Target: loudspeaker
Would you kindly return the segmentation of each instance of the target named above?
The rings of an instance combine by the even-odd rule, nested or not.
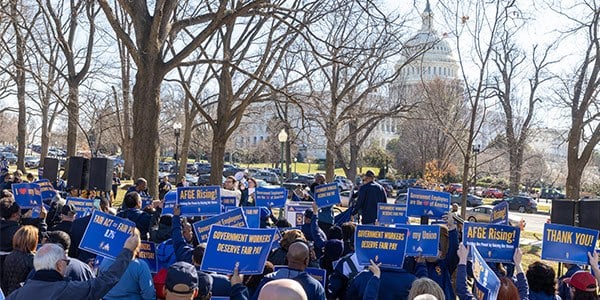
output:
[[[107,192],[111,191],[112,185],[112,174],[114,166],[114,161],[110,159],[104,158],[93,158],[90,160],[89,185],[89,190],[98,190]]]
[[[46,157],[44,160],[43,173],[43,178],[48,180],[53,183],[57,180],[58,176],[59,164],[59,160],[55,158]]]
[[[600,230],[600,199],[585,199],[579,201],[579,207],[578,211],[579,215],[579,227],[582,227],[591,229]]]
[[[69,157],[68,162],[67,188],[72,189],[88,190],[89,170],[89,159],[83,157],[79,157],[73,156],[74,157]]]
[[[560,199],[552,199],[551,219],[551,223],[556,224],[575,226],[575,220],[574,215],[576,211],[578,201]]]

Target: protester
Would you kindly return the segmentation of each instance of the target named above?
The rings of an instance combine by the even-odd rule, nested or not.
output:
[[[514,300],[525,299],[532,299],[529,293],[529,287],[521,266],[522,252],[518,247],[514,255],[513,260],[515,264],[516,278],[516,285],[509,277],[500,277],[500,286],[498,292],[498,299]],[[460,300],[466,300],[477,299],[472,293],[468,291],[466,280],[467,273],[466,266],[470,246],[466,247],[461,243],[457,252],[459,258],[459,262],[456,279],[456,293]],[[535,298],[538,299],[548,299],[546,298]]]
[[[163,242],[171,238],[172,222],[173,216],[168,214],[160,216],[158,227],[152,228],[150,232],[150,240],[158,244]]]
[[[32,226],[26,225],[17,230],[12,239],[13,250],[6,256],[2,269],[2,288],[6,295],[10,294],[15,290],[20,287],[20,284],[26,280],[28,274],[34,267],[33,261],[35,252],[38,244],[38,229]]]
[[[257,184],[255,179],[251,177],[247,177],[248,188],[241,194],[240,206],[255,206],[255,191],[257,187]]]
[[[164,200],[165,195],[170,191],[172,190],[172,188],[171,184],[168,179],[168,176],[164,176],[162,179],[162,180],[159,185],[159,200]]]
[[[157,201],[153,202],[150,209],[153,213],[149,213],[140,209],[142,204],[140,195],[136,192],[130,192],[125,195],[124,202],[126,209],[118,213],[117,216],[119,217],[128,219],[132,221],[136,224],[136,228],[140,231],[142,240],[149,240],[149,230],[156,225],[157,221],[160,216],[162,209],[156,206],[161,202]]]
[[[374,181],[375,176],[374,171],[368,170],[363,177],[363,185],[359,189],[357,203],[353,214],[359,213],[361,216],[361,224],[374,224],[377,217],[377,209],[378,203],[387,203],[387,198],[386,193],[382,186],[375,182]]]
[[[279,247],[275,249],[272,249],[268,257],[268,261],[272,262],[274,266],[275,265],[284,265],[286,264],[285,260],[287,255],[289,246],[296,240],[302,240],[307,241],[302,231],[295,229],[291,229],[284,232],[282,237],[279,243]]]
[[[327,283],[327,294],[328,298],[332,298],[345,299],[346,291],[352,281],[363,269],[363,267],[359,265],[357,256],[354,252],[350,252],[337,261],[333,263],[333,273],[329,277]]]
[[[139,178],[135,180],[135,185],[128,188],[127,193],[128,194],[132,192],[136,192],[141,196],[145,197],[149,197],[149,195],[147,191],[147,180],[143,178]]]
[[[211,298],[211,294],[212,278],[206,274],[197,271],[193,265],[185,262],[178,262],[168,267],[165,285],[166,300],[183,299],[196,299],[207,300]]]
[[[573,300],[595,300],[599,299],[597,289],[598,289],[598,285],[596,280],[592,274],[586,271],[577,271],[570,277],[564,280],[567,285],[571,288],[570,295]]]
[[[434,281],[426,277],[423,277],[418,279],[413,282],[408,296],[408,300],[414,300],[417,296],[429,294],[439,300],[446,300],[444,292],[440,286]]]
[[[249,295],[253,295],[258,288],[264,276],[273,272],[274,272],[274,266],[271,262],[267,261],[266,262],[262,274],[257,274],[246,276],[243,279],[244,284],[248,289]]]
[[[223,184],[223,187],[220,192],[221,192],[221,196],[236,197],[236,201],[235,206],[240,206],[242,193],[241,192],[238,188],[238,183],[234,176],[228,176],[225,180]]]
[[[156,299],[156,295],[149,266],[144,261],[137,259],[140,250],[138,245],[133,251],[133,258],[129,264],[124,274],[120,278],[119,282],[103,297],[104,300],[125,299],[138,299],[151,300]],[[113,260],[109,258],[103,258],[98,271],[103,272],[108,270],[113,262]],[[139,231],[136,229],[135,235],[139,235]]]
[[[341,226],[343,237],[344,247],[344,251],[342,255],[343,256],[344,256],[348,254],[354,252],[354,235],[356,228],[356,224],[352,222],[346,222],[341,225]]]
[[[563,264],[564,268],[566,268],[567,272],[560,277],[558,279],[558,294],[562,300],[571,300],[571,289],[567,283],[564,280],[574,275],[576,272],[581,270],[580,266],[576,264],[564,263]]]
[[[262,289],[258,297],[259,300],[283,299],[292,300],[304,300],[308,299],[306,294],[301,285],[297,281],[289,279],[279,279],[267,283]]]
[[[287,268],[281,269],[269,274],[265,275],[258,288],[251,299],[257,299],[263,286],[270,281],[284,278],[293,279],[299,282],[302,286],[309,300],[321,299],[325,299],[325,291],[321,283],[306,273],[305,270],[308,266],[310,261],[309,252],[309,247],[305,241],[296,241],[290,245],[287,254]]]
[[[119,177],[116,172],[113,172],[112,183],[112,191],[114,199],[116,199],[119,186],[121,185],[121,181]]]
[[[64,205],[63,205],[61,209],[60,219],[61,221],[52,227],[51,226],[51,231],[60,230],[69,234],[70,234],[73,221],[75,220],[76,212],[75,206],[72,204],[68,203]]]
[[[118,282],[123,274],[126,270],[132,258],[134,249],[138,247],[140,243],[140,238],[136,235],[132,235],[125,242],[122,250],[115,261],[107,271],[99,273],[98,277],[85,281],[65,281],[64,278],[68,265],[70,261],[61,246],[54,244],[45,244],[37,251],[34,257],[34,266],[36,271],[32,279],[28,280],[23,286],[7,296],[6,300],[21,300],[40,299],[41,294],[46,299],[60,300],[89,299],[100,299]]]
[[[71,244],[68,252],[70,256],[78,259],[85,263],[93,262],[96,257],[96,255],[92,253],[85,250],[79,249],[79,245],[84,235],[86,229],[91,219],[91,214],[80,218],[78,218],[73,221],[69,235],[71,239]]]
[[[182,176],[180,180],[176,185],[176,187],[189,187],[189,182],[188,184],[187,180],[185,176]]]
[[[527,281],[529,285],[529,299],[532,300],[545,299],[556,300],[560,300],[560,297],[556,295],[556,275],[554,269],[546,263],[539,261],[537,261],[528,266],[526,274]]]
[[[292,199],[291,200],[296,202],[299,201],[313,201],[308,193],[306,192],[301,184],[297,184],[295,188],[292,195]]]
[[[318,258],[322,257],[324,244],[327,239],[326,235],[321,228],[317,226],[318,215],[315,215],[314,210],[315,212],[316,205],[313,205],[313,209],[309,208],[304,213],[304,221],[301,227],[302,232],[307,240],[314,243],[316,256]]]
[[[35,182],[35,179],[33,174],[31,173],[27,173],[26,178],[28,183],[32,183]]]
[[[0,224],[0,251],[7,252],[12,251],[12,243],[13,237],[16,231],[20,228],[21,210],[20,206],[11,198],[5,198],[0,199],[0,217],[1,215]]]
[[[88,280],[95,277],[94,273],[88,264],[83,262],[76,258],[70,257],[69,252],[71,241],[69,235],[62,231],[58,230],[56,231],[51,231],[46,233],[46,237],[43,242],[44,244],[49,243],[57,244],[61,246],[65,251],[65,255],[69,258],[69,263],[65,274],[65,278],[69,280],[76,281],[83,281]],[[27,279],[31,279],[35,272],[31,272]]]

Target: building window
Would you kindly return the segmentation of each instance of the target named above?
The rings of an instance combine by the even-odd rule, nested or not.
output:
[[[256,145],[257,143],[257,138],[255,135],[253,138],[253,144]]]

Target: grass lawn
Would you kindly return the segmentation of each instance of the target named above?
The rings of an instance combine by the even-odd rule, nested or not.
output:
[[[323,173],[326,171],[323,169],[319,169],[319,164],[313,163],[291,163],[290,167],[292,171],[301,174],[308,174]],[[276,165],[269,163],[262,163],[260,164],[240,164],[241,167],[252,168],[272,168]],[[378,175],[379,168],[373,167],[365,167],[361,168],[357,168],[358,174],[363,173],[370,169]],[[345,176],[345,173],[342,168],[335,169],[335,174],[341,176]]]
[[[550,212],[551,204],[550,202],[538,202],[537,204],[537,208],[538,212],[544,213],[548,213]],[[483,204],[490,205],[491,205],[493,201],[498,200],[494,198],[484,198],[483,200]]]

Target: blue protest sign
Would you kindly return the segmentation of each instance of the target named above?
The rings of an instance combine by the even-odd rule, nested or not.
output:
[[[493,207],[492,210],[490,221],[490,223],[495,224],[509,225],[508,216],[508,202],[506,201],[501,201],[501,202]]]
[[[152,273],[154,273],[158,272],[158,262],[156,256],[156,244],[152,242],[146,241],[141,241],[140,247],[139,250],[137,257],[142,260],[145,261],[149,268]]]
[[[236,207],[237,197],[233,196],[221,196],[221,204],[225,207]]]
[[[40,186],[41,195],[42,199],[51,199],[55,197],[57,193],[56,192],[51,182],[47,179],[42,179],[35,182],[36,183]]]
[[[177,203],[177,192],[175,191],[170,191],[166,193],[163,201],[164,201],[162,210],[161,215],[166,215],[168,214],[173,215],[173,210]]]
[[[470,245],[470,253],[473,258],[473,262],[472,267],[473,271],[473,275],[475,279],[477,288],[474,292],[476,299],[488,300],[497,299],[498,292],[500,287],[500,281],[493,271],[486,262],[480,254],[476,246]]]
[[[573,226],[545,223],[542,242],[542,247],[541,258],[549,260],[574,264],[584,265],[588,264],[588,257],[587,253],[593,253],[596,245],[598,234],[597,230]]]
[[[43,167],[39,167],[41,168],[38,168],[38,180],[42,180],[44,179],[43,172]]]
[[[377,208],[377,219],[380,225],[395,224],[405,224],[408,222],[408,218],[406,214],[406,204],[396,204],[378,203]]]
[[[29,208],[38,207],[42,205],[42,201],[41,190],[39,185],[34,183],[22,183],[18,184],[12,184],[12,191],[16,202],[22,208]]]
[[[128,237],[132,234],[135,227],[135,223],[103,212],[95,209],[92,213],[90,221],[85,231],[79,246],[80,249],[102,256],[115,259],[123,248],[123,246]]]
[[[181,216],[198,216],[217,215],[221,213],[220,192],[220,187],[216,186],[196,186],[192,187],[177,187],[177,203],[181,208]]]
[[[407,235],[408,239],[407,243],[405,256],[417,256],[420,254],[425,257],[436,257],[438,254],[439,245],[440,227],[436,225],[396,225],[396,228],[405,228],[408,230]]]
[[[248,227],[245,219],[241,209],[237,207],[236,209],[196,222],[192,224],[196,234],[197,239],[201,244],[207,241],[211,225],[219,225],[237,227]]]
[[[277,229],[259,229],[221,226],[217,225],[212,225],[209,236],[204,255],[200,269],[203,271],[232,274],[235,267],[239,262],[238,270],[240,274],[262,274],[264,266],[271,248],[273,237]]]
[[[73,197],[67,197],[66,200],[66,204],[72,204],[75,208],[76,214],[76,218],[81,218],[91,214],[94,209],[94,199],[90,199]]]
[[[260,228],[260,220],[261,210],[266,209],[262,207],[243,207],[243,212],[246,219],[246,222],[249,228]]]
[[[142,204],[141,205],[142,209],[143,209],[151,205],[152,205],[153,200],[152,197],[148,196],[141,196],[141,200]]]
[[[285,218],[289,221],[292,226],[300,226],[304,224],[304,212],[308,209],[312,209],[312,202],[302,201],[304,202],[290,202],[286,204],[287,218]]]
[[[450,209],[450,193],[430,190],[409,188],[407,194],[407,215],[415,217],[428,216],[434,218],[439,218],[448,213]]]
[[[310,267],[305,268],[305,272],[319,282],[324,287],[326,287],[326,270],[318,268]],[[282,265],[276,265],[273,267],[275,272],[281,269],[288,269],[288,266]]]
[[[360,265],[370,265],[370,259],[377,263],[380,262],[384,267],[393,268],[402,268],[407,244],[407,236],[408,230],[405,228],[399,228],[368,225],[357,225],[355,232],[355,252]]]
[[[334,205],[340,203],[341,201],[339,193],[339,189],[338,185],[335,181],[334,183],[325,184],[315,187],[314,198],[316,203],[318,207],[325,207]]]
[[[274,207],[282,208],[285,206],[287,199],[287,189],[283,188],[284,187],[278,188],[268,188],[260,187],[255,190],[255,206]]]
[[[477,247],[481,255],[486,261],[493,262],[501,262],[512,263],[513,259],[514,253],[519,246],[520,232],[519,228],[507,225],[498,225],[486,223],[465,222],[463,228],[463,243],[473,245]]]

